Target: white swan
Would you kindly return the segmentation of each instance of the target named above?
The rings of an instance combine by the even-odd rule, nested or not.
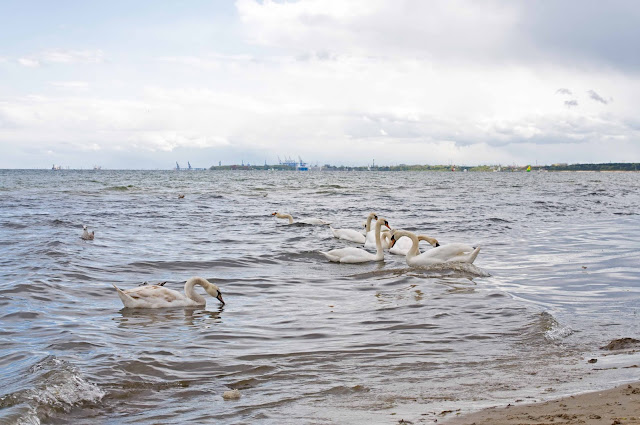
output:
[[[376,222],[375,228],[376,236],[376,255],[362,249],[353,247],[348,247],[332,250],[327,252],[319,251],[330,261],[344,263],[359,263],[384,260],[384,255],[381,240],[380,231],[383,224],[389,228],[390,228],[388,222],[383,218],[379,218]]]
[[[369,248],[377,247],[376,246],[376,235],[377,237],[375,230],[372,230],[367,232],[364,247]],[[389,249],[389,239],[384,235],[389,232],[385,230],[381,235],[382,237],[381,242],[383,249]]]
[[[218,287],[214,284],[200,277],[193,277],[186,281],[184,288],[185,294],[169,289],[159,285],[145,285],[123,291],[113,284],[117,291],[118,295],[126,308],[153,308],[176,307],[205,306],[206,302],[205,298],[197,293],[194,289],[195,284],[203,287],[207,293],[216,298],[224,305],[225,303]]]
[[[341,239],[363,244],[366,242],[366,236],[359,231],[351,229],[335,229],[331,227],[330,228],[334,237]],[[376,214],[372,212],[368,215],[366,223],[367,232],[370,229],[371,222],[373,219],[377,220],[378,218]]]
[[[307,219],[302,219],[294,222],[297,223],[312,225],[329,225],[332,223],[327,221],[315,218],[311,218]],[[283,219],[288,219],[290,224],[294,223],[293,217],[289,214],[279,213],[280,212],[275,212],[270,215]]]
[[[413,245],[413,241],[408,237],[404,236],[397,239],[395,243],[388,251],[392,254],[407,256],[406,255]],[[439,247],[440,245],[437,239],[424,235],[418,235],[418,241],[426,241],[434,247]],[[390,238],[391,240],[390,232],[382,232],[383,241],[390,245]]]
[[[390,243],[392,248],[397,239],[407,235],[412,241],[412,246],[406,256],[406,261],[409,266],[416,267],[427,266],[444,263],[451,262],[473,263],[480,250],[479,246],[475,248],[467,244],[455,243],[439,246],[420,254],[418,247],[419,242],[418,238],[414,233],[403,230],[392,230],[391,237]]]
[[[83,225],[83,234],[81,235],[81,239],[86,240],[94,240],[95,232],[96,231],[92,231],[90,234],[88,231],[88,229],[86,225]]]

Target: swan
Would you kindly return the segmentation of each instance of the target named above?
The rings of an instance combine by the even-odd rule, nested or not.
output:
[[[308,219],[302,219],[295,222],[296,223],[312,225],[329,225],[332,223],[320,219],[314,218],[310,218]],[[293,217],[289,214],[285,214],[277,212],[275,212],[270,215],[283,219],[288,219],[290,224],[294,223]]]
[[[389,228],[390,228],[387,220],[383,218],[379,218],[376,222],[375,226],[376,238],[376,255],[362,249],[353,247],[348,247],[332,250],[327,252],[319,251],[330,261],[344,263],[359,263],[384,260],[384,255],[381,240],[380,231],[383,224]]]
[[[375,230],[367,232],[364,247],[369,248],[376,247],[376,238],[377,236]],[[389,249],[389,238],[385,237],[388,232],[386,230],[382,232],[381,237],[382,237],[381,242],[383,249]]]
[[[407,253],[411,248],[413,244],[412,240],[408,237],[404,236],[397,239],[393,247],[389,249],[389,253],[393,254],[406,256]],[[437,239],[424,235],[418,235],[418,241],[426,241],[434,247],[439,247],[440,245]],[[383,239],[390,245],[390,232],[384,232],[382,235]]]
[[[336,238],[350,241],[363,244],[366,242],[366,236],[359,231],[351,229],[335,229],[330,226],[333,236]],[[378,218],[376,214],[372,212],[368,215],[366,225],[367,231],[370,230],[371,222],[373,219],[377,220]]]
[[[455,243],[439,246],[420,254],[418,247],[419,242],[418,238],[414,233],[403,230],[392,230],[391,235],[390,244],[392,248],[397,240],[404,236],[409,237],[412,241],[412,246],[406,256],[406,261],[409,266],[416,267],[427,266],[449,262],[473,263],[480,251],[480,247],[473,247],[469,245],[460,243]]]
[[[159,285],[145,285],[122,291],[114,283],[113,285],[117,291],[118,295],[126,308],[150,308],[181,307],[202,306],[206,305],[206,301],[204,297],[197,293],[194,289],[195,284],[203,287],[207,293],[219,300],[223,306],[225,303],[218,287],[214,284],[201,277],[193,277],[186,281],[184,288],[184,294],[174,290],[169,289]]]
[[[86,225],[83,225],[83,234],[81,235],[81,239],[86,240],[94,240],[95,231],[92,231],[90,234]]]

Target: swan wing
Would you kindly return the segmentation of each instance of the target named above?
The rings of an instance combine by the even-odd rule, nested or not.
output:
[[[350,263],[373,261],[376,259],[376,256],[362,249],[357,248],[353,247],[346,247],[344,248],[336,249],[326,252],[319,252],[322,254],[328,259],[333,262]]]
[[[463,244],[449,244],[447,245],[442,245],[429,250],[424,253],[407,260],[407,263],[412,266],[425,266],[448,262],[456,262],[473,263],[480,251],[480,247],[476,247],[475,249],[469,245]]]
[[[335,238],[341,239],[350,241],[358,243],[365,243],[366,239],[363,234],[356,230],[350,229],[335,229],[331,228],[332,233]]]
[[[132,308],[150,308],[179,307],[197,305],[197,303],[179,292],[156,285],[146,285],[122,291],[116,287],[119,296],[125,307]]]

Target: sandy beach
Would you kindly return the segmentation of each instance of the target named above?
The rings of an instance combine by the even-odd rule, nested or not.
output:
[[[498,408],[489,408],[478,412],[442,421],[448,425],[553,425],[575,424],[596,425],[625,425],[640,424],[640,381],[632,384],[624,384],[613,389],[576,395],[546,402],[522,405],[516,404]]]

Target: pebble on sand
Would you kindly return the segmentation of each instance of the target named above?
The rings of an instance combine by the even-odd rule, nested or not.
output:
[[[240,398],[241,397],[241,393],[236,389],[232,389],[234,390],[225,391],[222,396],[224,400],[236,400]]]

